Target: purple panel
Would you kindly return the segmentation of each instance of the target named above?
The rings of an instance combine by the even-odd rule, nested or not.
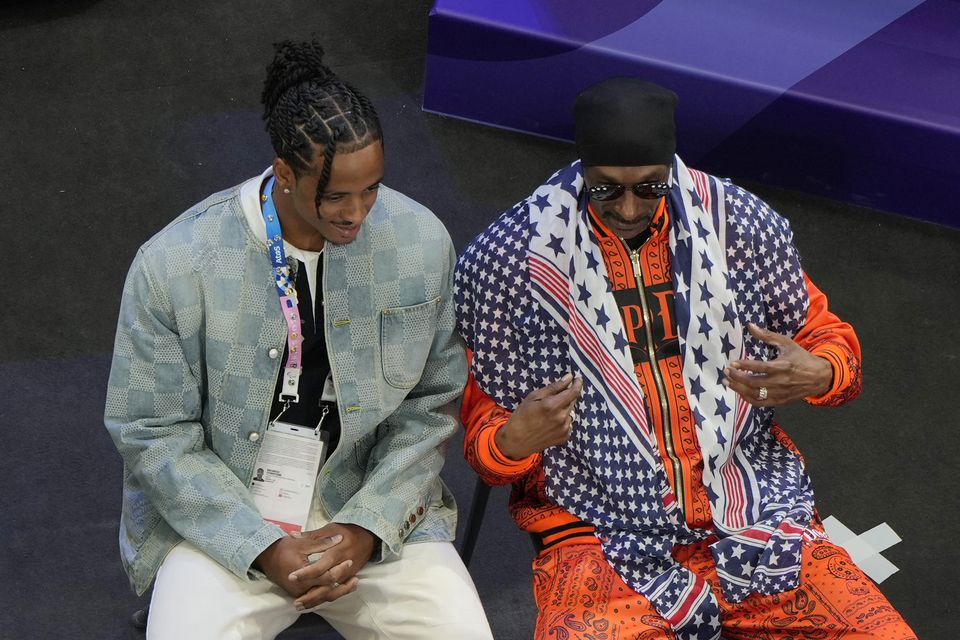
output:
[[[621,73],[640,76],[672,88],[681,96],[678,118],[680,151],[690,163],[728,175],[764,180],[957,226],[960,222],[946,204],[960,199],[960,3],[953,0],[929,0],[901,16],[920,0],[860,0],[836,4],[823,0],[792,4],[792,17],[758,0],[736,0],[711,8],[724,16],[703,16],[704,4],[686,0],[636,3],[639,19],[629,13],[628,2],[593,25],[570,22],[572,1],[516,0],[506,3],[475,0],[440,0],[431,18],[424,109],[553,138],[571,139],[571,103],[579,91],[600,79]],[[574,14],[586,24],[593,16],[579,8]],[[505,27],[497,19],[517,21]]]
[[[697,117],[710,116],[710,126],[700,130],[692,149],[695,156],[708,152],[795,84],[920,4],[923,0],[873,0],[865,1],[806,0],[801,3],[760,0],[738,0],[710,6],[699,0],[665,0],[639,20],[615,33],[594,42],[590,46],[624,53],[644,62],[652,62],[673,69],[676,75],[699,77],[707,82],[720,77],[727,88],[710,96],[711,107],[696,113]],[[681,103],[694,94],[680,93]]]
[[[580,0],[551,0],[547,2],[533,2],[518,0],[437,0],[430,15],[431,29],[438,36],[430,38],[428,45],[430,54],[473,60],[506,60],[551,55],[576,48],[615,32],[636,21],[659,4],[663,0],[606,0],[601,7],[589,8]],[[501,38],[505,33],[512,35],[523,34],[523,40],[512,37]],[[477,39],[477,26],[482,28],[483,38]],[[443,26],[434,29],[435,21]]]
[[[592,45],[707,75],[721,75],[736,83],[758,85],[774,93],[779,93],[919,5],[924,0],[805,0],[801,2],[772,2],[768,0],[733,0],[722,3],[705,3],[701,0],[664,0],[639,20],[608,36],[594,41]]]
[[[776,98],[786,89],[918,4],[922,0],[871,0],[867,8],[860,1],[837,4],[832,0],[812,0],[784,5],[763,0],[738,0],[709,8],[698,0],[670,0],[605,4],[603,11],[588,12],[569,0],[511,0],[507,1],[439,0],[431,15],[426,108],[506,127],[517,126],[502,120],[506,111],[519,111],[514,94],[507,110],[499,102],[507,98],[500,93],[513,80],[503,75],[513,69],[526,91],[565,80],[570,70],[561,66],[560,54],[578,50],[585,58],[598,51],[602,58],[629,57],[640,68],[667,67],[668,76],[691,77],[709,85],[715,76],[733,85],[732,90],[712,94],[707,112],[711,117],[710,126],[699,131],[691,150],[694,155],[705,154]],[[478,60],[515,61],[554,56],[558,65],[537,76],[520,67],[490,66],[488,77],[476,85],[474,97],[465,94],[462,106],[439,107],[431,86],[452,87],[435,81],[435,58],[452,58],[465,64]],[[601,61],[599,79],[611,73]],[[534,129],[535,134],[556,135],[551,131]],[[680,92],[682,103],[694,93]],[[564,114],[561,124],[569,128],[569,116]],[[637,68],[623,71],[640,75]]]
[[[924,4],[792,88],[793,92],[825,97],[850,109],[880,112],[921,127],[941,128],[960,135],[960,4],[954,0],[928,0]]]
[[[930,0],[796,85],[792,89],[703,159],[704,166],[892,211],[960,228],[960,217],[954,204],[960,196],[960,3],[947,0]]]
[[[744,122],[772,100],[768,90],[756,85],[739,86],[731,92],[728,77],[707,76],[666,66],[657,60],[642,60],[593,48],[582,48],[540,55],[550,45],[544,40],[513,31],[501,31],[494,36],[495,26],[474,24],[473,38],[484,42],[493,37],[506,49],[516,51],[525,47],[532,53],[528,57],[495,61],[456,58],[427,54],[424,109],[472,121],[564,140],[572,139],[571,105],[579,92],[597,81],[615,75],[637,75],[671,88],[681,96],[677,118],[681,127],[680,148],[686,157],[694,161],[714,147],[718,139],[718,120]],[[430,19],[431,41],[435,29],[446,29],[445,19]]]

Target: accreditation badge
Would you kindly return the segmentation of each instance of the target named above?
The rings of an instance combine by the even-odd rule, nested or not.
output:
[[[318,429],[276,421],[271,423],[265,433],[255,466],[249,489],[258,510],[264,519],[279,526],[288,533],[302,531],[309,516],[318,473],[321,465],[325,459],[329,443],[329,434]]]

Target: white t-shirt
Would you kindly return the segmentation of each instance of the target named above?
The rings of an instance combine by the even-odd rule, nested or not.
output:
[[[262,174],[243,183],[240,188],[240,195],[241,207],[249,225],[259,239],[266,243],[266,230],[262,215],[260,198],[261,186],[266,179],[273,175],[272,167],[268,167]],[[311,298],[316,308],[317,272],[318,263],[322,255],[322,251],[307,251],[296,247],[284,239],[284,248],[286,255],[294,258],[305,264]]]

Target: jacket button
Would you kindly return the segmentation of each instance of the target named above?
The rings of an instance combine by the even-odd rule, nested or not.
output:
[[[280,353],[278,349],[276,348],[272,348],[268,351],[268,355],[270,359],[274,359],[278,358]]]
[[[249,441],[254,442],[258,441],[260,438],[260,434],[256,432],[254,432],[249,434],[248,439]]]
[[[424,513],[424,509],[423,507],[419,507],[417,510],[417,514],[419,515],[423,515]]]
[[[409,517],[409,524],[412,524],[416,522],[416,516],[412,514]]]

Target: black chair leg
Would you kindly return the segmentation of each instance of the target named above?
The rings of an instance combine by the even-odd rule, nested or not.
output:
[[[136,628],[142,630],[146,630],[149,612],[149,604],[141,609],[134,612],[131,617],[131,624]]]
[[[466,524],[464,540],[461,546],[460,555],[465,565],[469,566],[478,537],[481,524],[484,517],[491,489],[488,485],[478,478],[476,482],[473,500]]]

